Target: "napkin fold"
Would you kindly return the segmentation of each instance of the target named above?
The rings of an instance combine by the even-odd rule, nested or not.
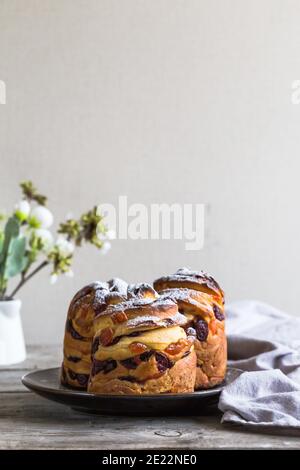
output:
[[[300,432],[300,320],[263,303],[254,301],[234,302],[227,307],[228,365],[234,377],[222,391],[219,402],[219,408],[223,413],[222,422],[242,425],[253,428],[257,431],[267,428],[272,428],[283,431],[287,428]]]

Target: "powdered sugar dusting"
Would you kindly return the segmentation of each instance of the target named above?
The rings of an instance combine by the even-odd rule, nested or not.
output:
[[[157,298],[158,294],[150,284],[146,283],[140,283],[138,284],[130,284],[128,287],[127,294],[129,299],[132,298],[136,297],[141,298],[148,297]]]
[[[213,317],[214,313],[213,309],[214,301],[213,303],[214,296],[198,291],[192,289],[182,288],[171,288],[162,291],[160,295],[170,297],[177,302],[180,309],[183,310],[187,306],[194,307],[192,314],[204,314]]]
[[[134,298],[118,304],[114,305],[109,305],[103,312],[99,312],[97,316],[104,315],[112,315],[113,313],[122,311],[126,312],[129,310],[141,310],[141,317],[143,313],[143,309],[149,310],[153,309],[153,311],[162,309],[166,309],[170,308],[170,313],[173,313],[174,307],[178,308],[176,302],[170,298],[160,297],[154,300],[151,298]]]
[[[112,279],[108,281],[109,290],[112,292],[118,292],[123,295],[127,295],[127,290],[128,286],[127,282],[119,278],[112,278]]]
[[[171,316],[167,318],[162,319],[156,316],[148,315],[138,316],[127,321],[127,326],[129,329],[142,326],[154,325],[159,326],[166,326],[164,327],[173,326],[181,326],[187,323],[187,320],[185,316],[178,312],[176,314]]]
[[[143,325],[148,324],[156,324],[160,322],[160,320],[158,317],[147,315],[143,315],[145,316],[139,316],[128,320],[127,322],[127,326],[128,328],[132,328]]]
[[[179,269],[172,275],[164,276],[154,281],[154,287],[161,291],[161,286],[165,284],[171,284],[167,287],[171,287],[172,282],[182,282],[193,283],[191,282],[197,283],[200,285],[204,285],[213,291],[217,292],[219,294],[223,295],[223,292],[219,285],[212,276],[207,273],[203,271],[193,271],[189,269],[184,267]]]

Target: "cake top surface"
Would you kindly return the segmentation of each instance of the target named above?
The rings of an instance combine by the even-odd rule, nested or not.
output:
[[[169,288],[176,287],[181,288],[180,283],[187,284],[185,285],[191,284],[202,286],[205,286],[211,291],[223,297],[223,292],[221,288],[215,279],[210,275],[204,271],[197,271],[184,267],[177,270],[174,274],[170,275],[163,276],[155,280],[153,284],[155,289],[159,291]],[[186,286],[184,285],[182,287]]]
[[[141,297],[135,297],[113,305],[108,305],[105,310],[101,311],[97,314],[97,318],[104,316],[109,316],[114,314],[118,312],[132,312],[138,314],[142,316],[149,315],[153,315],[169,311],[170,315],[177,313],[178,309],[177,304],[171,297],[163,296],[165,297],[159,297],[154,299],[149,297],[139,298]]]

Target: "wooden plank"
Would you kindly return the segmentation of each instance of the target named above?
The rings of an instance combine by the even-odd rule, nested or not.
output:
[[[12,370],[12,371],[3,370],[1,371],[0,372],[0,394],[4,392],[30,392],[23,385],[21,381],[21,377],[27,372],[25,371]]]
[[[0,449],[105,449],[109,450],[120,449],[166,449],[255,448],[285,448],[289,449],[300,448],[300,442],[299,437],[252,433],[240,428],[220,425],[220,415],[203,417],[153,418],[135,418],[91,415],[87,415],[76,412],[67,407],[48,401],[29,392],[23,387],[20,380],[22,375],[30,370],[58,366],[61,360],[61,346],[47,346],[32,346],[28,348],[28,359],[23,363],[10,367],[0,368]]]
[[[2,371],[9,370],[17,370],[26,372],[27,371],[39,368],[46,368],[55,367],[59,366],[62,360],[62,345],[32,345],[27,347],[27,359],[23,362],[15,365],[9,366],[0,366],[0,377]]]
[[[135,418],[91,415],[87,415],[76,412],[67,407],[46,400],[31,393],[2,393],[0,401],[0,449],[103,449],[107,450],[122,449],[172,449],[253,448],[272,448],[285,449],[300,448],[300,442],[299,437],[257,434],[234,428],[225,427],[220,424],[220,416],[164,418]]]
[[[33,369],[56,367],[61,363],[62,353],[62,346],[56,345],[46,345],[44,346],[36,345],[27,347],[28,358],[22,363],[11,366],[6,366],[0,367],[0,393],[5,392],[21,391],[24,392],[28,390],[21,384],[21,377],[26,373]]]

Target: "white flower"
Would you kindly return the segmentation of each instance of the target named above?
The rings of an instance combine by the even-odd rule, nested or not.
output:
[[[50,227],[53,223],[53,216],[50,210],[43,206],[39,205],[32,209],[31,213],[30,214],[30,219],[34,222],[38,224],[36,225],[40,228],[46,229]]]
[[[97,225],[96,230],[96,234],[98,239],[101,240],[101,241],[106,239],[106,236],[104,232],[103,231],[103,225],[100,221]]]
[[[50,284],[52,284],[52,285],[56,283],[58,278],[58,275],[56,274],[52,274],[50,277]]]
[[[44,250],[46,253],[50,251],[53,246],[54,242],[53,236],[52,234],[49,230],[40,228],[35,230],[35,235],[39,238],[40,238],[44,246]]]
[[[96,211],[96,215],[100,216],[104,215],[102,213],[101,205],[98,205]]]
[[[70,268],[69,270],[65,272],[65,274],[66,276],[71,278],[74,277],[74,273]]]
[[[104,227],[102,222],[99,222],[97,225],[96,230],[96,234],[98,239],[102,241],[107,240],[112,240],[116,238],[116,234],[115,230],[109,229],[111,230],[107,230],[105,226]],[[102,230],[104,229],[105,231]]]
[[[63,257],[67,257],[73,254],[75,248],[74,244],[63,237],[59,237],[56,242],[56,246],[60,253]]]
[[[107,241],[105,241],[102,246],[100,250],[100,253],[103,255],[107,254],[107,253],[111,248],[111,243]]]
[[[116,231],[112,229],[111,229],[106,232],[106,236],[107,240],[114,240],[116,237]]]
[[[15,215],[22,221],[26,220],[30,212],[30,205],[28,201],[26,200],[20,200],[15,206]]]

